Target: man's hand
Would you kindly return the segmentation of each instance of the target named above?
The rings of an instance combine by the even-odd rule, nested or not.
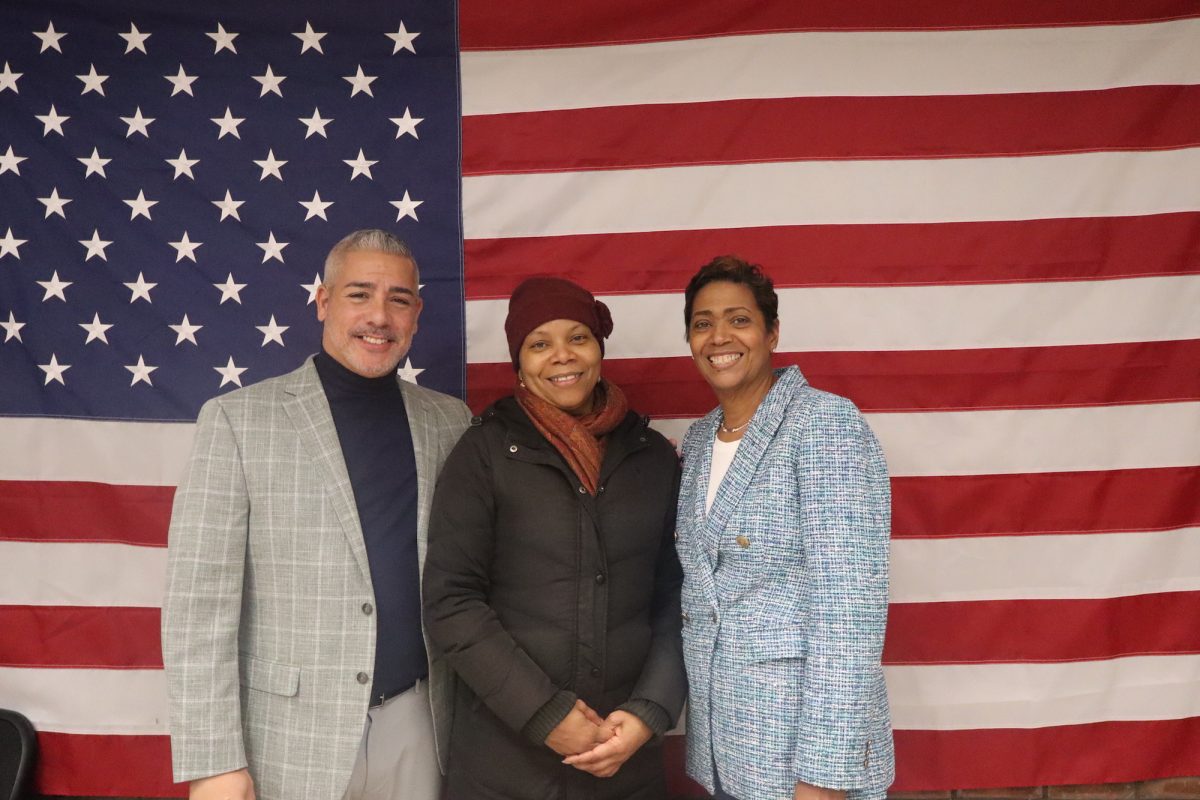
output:
[[[191,781],[189,789],[189,800],[256,800],[252,778],[246,768]]]
[[[797,782],[794,792],[793,800],[845,800],[846,794],[845,790],[836,790],[816,786],[802,782]]]
[[[627,760],[642,746],[651,739],[653,734],[649,727],[637,716],[621,710],[613,711],[605,721],[613,729],[613,736],[607,741],[597,745],[588,751],[566,758],[563,763],[568,764],[597,777],[605,778],[613,776]]]
[[[587,751],[613,737],[613,730],[583,700],[577,700],[571,711],[551,732],[544,742],[559,755],[570,756]]]

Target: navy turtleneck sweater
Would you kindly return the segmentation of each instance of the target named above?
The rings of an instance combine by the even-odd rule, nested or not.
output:
[[[373,587],[377,637],[372,695],[375,699],[405,690],[427,674],[427,658],[421,627],[421,605],[417,543],[417,473],[411,433],[401,391],[395,374],[370,379],[356,374],[322,351],[313,359],[332,412],[353,492],[364,538]]]

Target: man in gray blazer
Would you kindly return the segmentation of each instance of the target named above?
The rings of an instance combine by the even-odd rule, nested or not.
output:
[[[452,685],[444,666],[426,647],[420,616],[419,574],[424,560],[428,515],[437,473],[470,418],[462,401],[398,380],[395,370],[408,351],[422,307],[417,264],[406,245],[385,231],[355,231],[331,249],[316,300],[318,317],[323,323],[322,350],[294,372],[215,398],[200,411],[191,457],[175,497],[169,536],[167,588],[161,623],[167,686],[175,781],[191,781],[190,797],[277,800],[391,799],[437,800],[441,783],[435,742],[447,741]]]

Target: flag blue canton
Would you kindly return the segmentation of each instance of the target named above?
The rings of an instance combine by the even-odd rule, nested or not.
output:
[[[150,3],[5,3],[0,44],[0,414],[192,421],[206,398],[289,371],[321,346],[312,298],[326,252],[354,229],[376,227],[394,232],[411,246],[420,264],[424,308],[419,335],[400,372],[425,386],[463,396],[464,333],[459,178],[458,69],[454,4],[434,1],[401,7],[384,3],[206,4],[186,13]]]

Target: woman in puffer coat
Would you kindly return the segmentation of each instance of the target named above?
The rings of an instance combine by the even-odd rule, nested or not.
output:
[[[660,740],[679,715],[686,692],[680,640],[680,567],[672,545],[679,464],[673,447],[627,406],[622,390],[601,378],[603,340],[613,329],[608,309],[575,283],[555,278],[530,278],[512,294],[505,328],[518,381],[514,395],[498,401],[472,423],[445,464],[434,499],[423,580],[427,632],[436,653],[447,660],[458,676],[449,761],[448,796],[454,800],[605,800],[658,800],[666,795]]]

